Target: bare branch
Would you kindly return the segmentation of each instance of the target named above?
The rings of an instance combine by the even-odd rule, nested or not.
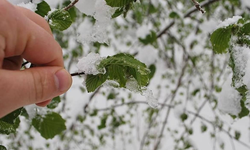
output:
[[[126,105],[142,104],[144,104],[148,105],[149,104],[145,101],[131,101],[133,102],[129,102],[120,104],[114,105],[110,107],[99,109],[95,109],[98,111],[103,111],[112,110],[112,109]],[[171,108],[175,107],[173,105],[169,105],[160,103],[158,104],[164,107],[168,107]]]
[[[169,25],[164,28],[157,36],[157,38],[159,38],[169,30],[175,23],[175,21],[172,21]],[[219,0],[207,0],[207,1],[200,4],[201,7],[205,7],[210,5],[214,3],[215,2],[221,1]],[[189,17],[192,13],[196,12],[198,10],[196,8],[192,8],[184,15],[184,19],[185,18]]]
[[[203,13],[207,12],[203,9],[202,8],[200,4],[195,0],[192,0],[192,1],[197,9]]]
[[[174,93],[171,99],[170,104],[171,105],[175,98],[178,90],[180,87],[182,83],[182,79],[183,79],[186,68],[188,65],[188,63],[186,63],[182,69],[182,71],[180,77],[179,77],[177,85],[174,91]],[[154,150],[157,150],[160,144],[163,134],[165,127],[167,123],[171,108],[170,110],[170,107],[167,111],[165,119],[163,123],[163,125],[161,129],[160,136],[159,134],[157,142],[154,148]]]
[[[74,5],[80,0],[74,0],[74,1],[69,4],[69,5],[64,8],[63,9],[63,10],[67,11],[71,8],[75,6]]]

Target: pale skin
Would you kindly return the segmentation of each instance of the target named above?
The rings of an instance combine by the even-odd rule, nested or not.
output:
[[[0,118],[17,109],[23,106],[36,103],[39,106],[45,106],[55,97],[66,92],[70,88],[72,81],[70,74],[64,69],[62,53],[61,47],[55,40],[48,24],[43,18],[31,11],[26,9],[11,5],[10,3],[5,0],[0,0],[0,74]],[[29,69],[20,70],[24,58],[26,60],[37,66]]]

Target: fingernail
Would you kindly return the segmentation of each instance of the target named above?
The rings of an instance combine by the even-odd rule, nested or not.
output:
[[[60,70],[55,73],[55,82],[57,87],[60,92],[64,92],[68,90],[71,85],[71,77],[70,77],[68,72],[64,69]]]

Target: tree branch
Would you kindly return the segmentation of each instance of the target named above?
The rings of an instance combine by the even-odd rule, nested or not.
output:
[[[75,6],[74,5],[80,0],[74,0],[74,1],[69,4],[69,5],[64,8],[63,9],[63,10],[67,11],[71,8]]]
[[[182,79],[183,79],[186,68],[188,65],[188,63],[186,63],[182,69],[182,71],[178,80],[177,86],[176,87],[174,91],[174,93],[171,99],[170,104],[170,106],[173,102],[176,96],[178,90],[182,83]],[[165,119],[163,123],[163,125],[161,129],[160,134],[158,137],[158,139],[156,145],[154,146],[154,150],[157,150],[159,146],[160,145],[164,130],[168,120],[171,108],[170,110],[170,107],[167,111]]]
[[[175,23],[175,21],[172,21],[169,25],[164,28],[157,36],[157,38],[159,38],[169,30]],[[201,7],[206,7],[218,1],[221,1],[219,0],[209,0],[200,4]],[[191,14],[197,11],[197,9],[195,8],[191,8],[184,16],[184,18],[190,17]]]

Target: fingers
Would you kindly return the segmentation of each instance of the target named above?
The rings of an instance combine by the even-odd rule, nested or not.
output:
[[[16,8],[28,18],[36,24],[43,28],[45,30],[50,34],[52,35],[52,33],[48,23],[46,22],[44,18],[43,18],[37,14],[25,8],[16,6]]]
[[[31,104],[38,103],[42,106],[47,105],[49,101],[45,101],[51,99],[67,91],[71,85],[72,81],[71,82],[71,77],[67,71],[60,67],[38,67],[34,68],[28,69],[21,71],[0,70],[0,87],[5,87],[0,90],[1,97],[0,102],[1,109],[0,110],[0,118],[14,110],[23,106]]]
[[[48,105],[51,101],[52,100],[46,100],[46,101],[39,103],[35,104],[38,106],[44,107]]]
[[[11,57],[20,55],[28,61],[38,65],[57,66],[63,67],[63,60],[61,48],[51,35],[48,28],[49,28],[45,21],[40,16],[36,15],[32,12],[27,12],[29,11],[21,8],[16,8],[6,1],[0,1],[0,16],[1,20],[0,25],[0,34],[5,42],[4,53],[5,57]],[[38,25],[37,23],[42,24]]]

